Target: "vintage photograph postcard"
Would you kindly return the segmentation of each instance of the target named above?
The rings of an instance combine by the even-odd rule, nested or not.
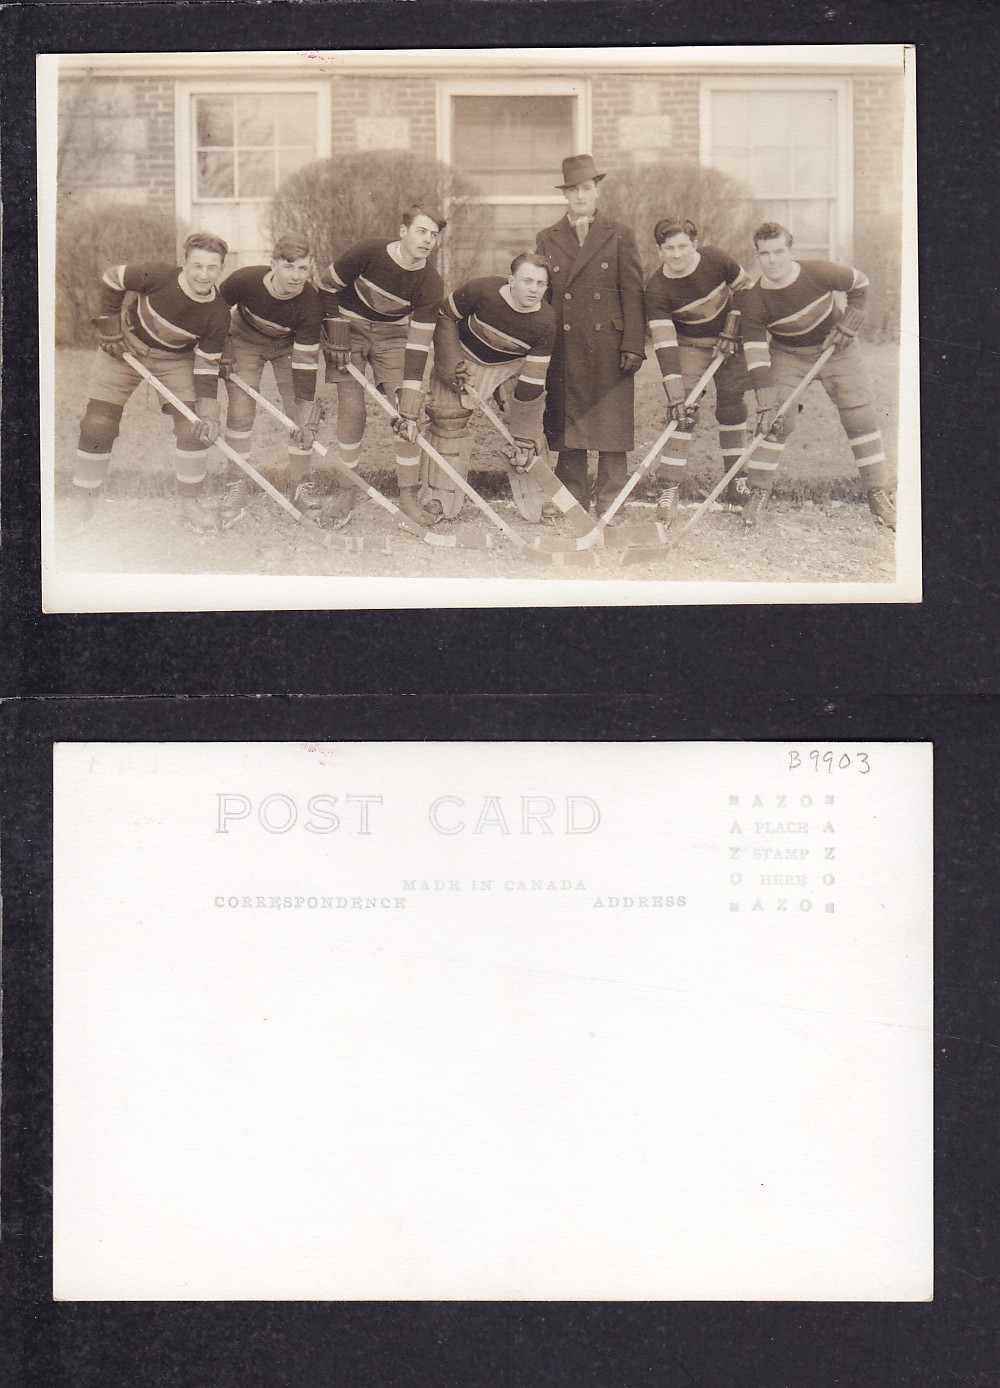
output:
[[[43,608],[59,612],[921,601],[914,49],[904,44],[865,45],[74,53],[37,58]]]
[[[78,743],[57,743],[54,754],[54,1291],[57,1301],[335,1300],[340,1301],[925,1301],[932,1297],[931,745],[924,743]]]

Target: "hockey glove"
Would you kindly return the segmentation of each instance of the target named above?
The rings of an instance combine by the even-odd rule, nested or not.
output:
[[[219,375],[222,380],[227,380],[236,371],[236,366],[231,339],[228,335],[224,340],[219,365]]]
[[[855,338],[863,320],[863,310],[857,307],[848,307],[843,317],[829,332],[823,344],[824,349],[832,345],[837,352],[841,351],[848,346]]]
[[[664,379],[664,388],[667,400],[667,422],[682,425],[686,424],[685,397],[683,383],[680,377],[669,377]]]
[[[508,450],[508,457],[511,465],[515,471],[522,474],[528,471],[532,465],[537,454],[536,444],[532,440],[514,437],[513,447]]]
[[[348,320],[341,318],[327,318],[324,324],[323,350],[326,361],[325,381],[330,382],[336,380],[338,375],[344,373],[351,359],[350,344],[351,325]]]
[[[777,391],[772,387],[761,387],[755,391],[757,412],[756,433],[775,440],[780,439],[785,431],[784,419],[777,414],[778,406]]]
[[[324,416],[322,405],[318,400],[301,402],[298,424],[290,433],[290,439],[293,446],[303,451],[311,450],[315,441]]]
[[[113,358],[121,360],[126,352],[130,350],[130,345],[125,336],[119,314],[106,314],[91,320],[99,335],[99,348]]]
[[[417,442],[418,424],[422,394],[419,388],[404,386],[398,392],[398,415],[392,422],[392,429],[397,438],[412,443]]]
[[[625,376],[631,376],[635,374],[642,364],[644,357],[640,355],[627,351],[621,351],[619,359],[619,369],[621,374]]]
[[[724,357],[731,357],[737,354],[740,350],[741,345],[739,329],[740,312],[734,309],[729,312],[722,330],[715,344],[715,352]]]
[[[195,412],[198,416],[199,422],[191,427],[196,439],[200,442],[206,444],[213,444],[217,439],[220,432],[220,413],[218,400],[205,397],[196,399],[195,404]]]

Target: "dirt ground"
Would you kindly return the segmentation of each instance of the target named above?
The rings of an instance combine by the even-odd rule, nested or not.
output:
[[[224,533],[201,535],[181,522],[173,495],[172,432],[151,387],[141,383],[125,412],[105,497],[92,524],[76,535],[66,534],[62,503],[69,492],[78,421],[86,402],[91,353],[61,348],[57,354],[55,496],[56,561],[60,570],[74,572],[178,573],[486,578],[629,579],[747,582],[776,581],[889,583],[895,576],[894,535],[872,522],[836,412],[818,385],[811,388],[785,456],[765,522],[756,533],[744,534],[738,514],[715,508],[685,540],[642,557],[612,544],[589,553],[578,566],[537,562],[495,529],[468,501],[455,526],[493,539],[490,551],[433,548],[399,526],[395,518],[362,497],[345,534],[364,538],[361,553],[345,555],[325,546],[258,490],[241,522]],[[472,481],[506,521],[527,539],[539,533],[571,535],[564,523],[533,527],[516,515],[502,469],[500,439],[482,417],[475,419]],[[867,344],[865,349],[889,458],[895,458],[898,351],[894,344]],[[702,407],[690,465],[689,495],[682,497],[682,521],[721,474],[712,402]],[[637,378],[636,445],[629,464],[638,464],[664,425],[663,395],[654,362],[647,360]],[[393,438],[386,419],[371,406],[361,463],[366,480],[394,499]],[[284,485],[284,437],[278,423],[259,410],[254,435],[253,465],[280,489]],[[640,487],[620,514],[623,526],[654,518],[649,489]],[[210,485],[216,491],[224,461],[214,449]],[[333,410],[322,437],[328,443],[333,432]],[[264,392],[279,401],[269,378]],[[316,472],[322,486],[325,465],[318,461]]]

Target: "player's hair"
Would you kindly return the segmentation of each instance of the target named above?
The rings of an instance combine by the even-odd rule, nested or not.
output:
[[[183,244],[183,260],[186,261],[192,251],[197,250],[209,251],[218,255],[224,262],[230,248],[220,236],[206,232],[194,232],[187,237]]]
[[[654,225],[653,235],[657,245],[662,245],[664,241],[670,237],[681,234],[688,236],[693,242],[697,237],[697,229],[692,221],[686,220],[682,221],[672,217],[664,217]]]
[[[522,252],[515,256],[510,265],[510,274],[514,276],[522,265],[528,264],[546,271],[551,280],[551,268],[548,261],[541,255],[530,252]]]
[[[447,221],[438,213],[417,203],[413,203],[402,212],[401,222],[403,226],[409,227],[417,216],[422,215],[435,222],[440,233],[447,227]]]
[[[754,246],[758,246],[761,241],[775,239],[779,237],[784,237],[787,245],[790,249],[793,244],[793,237],[791,232],[781,224],[773,221],[765,221],[753,233]]]
[[[272,258],[291,262],[306,257],[311,257],[312,252],[310,244],[301,236],[294,234],[285,234],[278,238],[273,247]]]

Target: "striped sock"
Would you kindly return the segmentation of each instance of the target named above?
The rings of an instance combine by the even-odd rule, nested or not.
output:
[[[751,486],[767,493],[771,490],[784,446],[784,442],[763,438],[746,463],[746,476]]]
[[[658,462],[657,481],[662,486],[681,485],[686,474],[687,463],[693,436],[691,432],[678,428],[667,440]]]
[[[880,430],[877,429],[866,433],[848,437],[864,488],[868,490],[885,487],[887,480],[884,447]]]

